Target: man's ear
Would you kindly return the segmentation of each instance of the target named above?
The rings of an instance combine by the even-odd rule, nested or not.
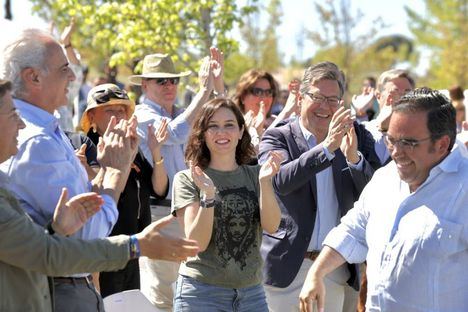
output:
[[[23,69],[20,74],[23,82],[26,86],[36,86],[40,84],[40,79],[39,72],[35,69],[31,67],[29,67],[24,69]]]
[[[449,148],[450,144],[450,138],[448,135],[444,135],[436,142],[436,146],[437,152],[438,152],[442,155],[446,155],[445,154],[447,151],[450,152]]]

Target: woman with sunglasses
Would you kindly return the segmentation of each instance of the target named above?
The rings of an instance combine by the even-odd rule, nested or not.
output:
[[[120,196],[118,204],[119,217],[110,235],[126,234],[131,235],[139,232],[151,223],[150,196],[164,199],[168,191],[168,178],[163,164],[165,160],[161,157],[160,149],[167,136],[167,123],[163,122],[157,131],[149,127],[148,145],[151,149],[154,161],[154,169],[143,156],[140,151],[136,154],[129,176],[124,189]],[[134,102],[130,100],[126,92],[113,84],[103,84],[95,87],[88,93],[87,107],[82,117],[81,122],[82,129],[93,142],[97,145],[101,136],[105,131],[112,116],[116,118],[118,123],[121,119],[129,119],[133,114],[135,106]],[[114,272],[101,272],[99,280],[101,295],[104,297],[121,291],[140,288],[140,280],[138,260],[130,260],[124,269]]]
[[[272,106],[276,101],[279,91],[278,84],[272,75],[265,71],[257,69],[252,69],[243,74],[240,78],[236,87],[236,91],[233,97],[233,101],[238,105],[244,115],[248,130],[252,138],[252,142],[256,148],[264,131],[274,119],[271,115],[271,110]]]
[[[190,165],[189,169],[177,173],[174,179],[172,209],[183,229],[187,238],[197,241],[201,252],[181,265],[174,300],[174,311],[268,311],[262,283],[262,259],[260,253],[262,230],[273,234],[277,229],[281,219],[281,213],[275,197],[271,181],[274,174],[278,172],[281,159],[280,153],[272,152],[267,162],[262,166],[248,166],[247,164],[255,154],[242,114],[237,105],[231,100],[222,98],[211,100],[202,107],[189,138],[185,155],[186,160]]]

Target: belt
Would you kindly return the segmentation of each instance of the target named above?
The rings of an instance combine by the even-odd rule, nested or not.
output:
[[[306,251],[304,257],[306,259],[310,259],[311,261],[315,261],[316,259],[320,253],[320,251]]]
[[[90,275],[86,277],[55,277],[53,278],[54,282],[66,284],[84,284],[88,285],[92,283],[93,280],[92,275]]]
[[[150,205],[156,206],[160,206],[171,207],[171,200],[169,199],[158,199],[151,197],[150,198]]]

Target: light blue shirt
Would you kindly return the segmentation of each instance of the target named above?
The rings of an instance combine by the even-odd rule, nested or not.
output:
[[[383,164],[390,158],[390,154],[385,143],[384,138],[382,132],[378,130],[377,123],[377,119],[372,119],[374,120],[362,122],[362,125],[364,125],[365,129],[369,131],[375,140],[374,149],[381,163],[382,164]]]
[[[338,199],[337,199],[333,176],[333,170],[331,165],[316,174],[317,210],[314,228],[308,249],[310,251],[321,249],[322,243],[328,233],[338,224],[340,216]],[[299,122],[300,128],[304,137],[305,138],[310,149],[314,148],[317,144],[317,141],[314,135],[304,127],[301,122]],[[324,146],[323,150],[328,160],[332,161],[335,156],[334,153],[329,152]],[[361,170],[362,170],[363,162],[363,158],[359,153],[360,161],[355,165],[347,164]]]
[[[341,223],[327,237],[323,243],[338,251],[349,263],[360,263],[367,259],[368,290],[366,307],[370,311],[468,311],[468,198],[468,159],[462,155],[460,148],[455,148],[442,162],[433,168],[425,182],[414,192],[410,194],[409,185],[401,180],[393,161],[375,173],[372,179],[367,185],[353,208],[341,219]]]
[[[148,125],[153,124],[155,130],[158,129],[163,118],[168,119],[168,138],[161,148],[161,154],[164,159],[164,166],[169,178],[169,191],[166,198],[172,199],[172,187],[173,179],[176,173],[187,168],[184,155],[184,146],[187,142],[190,130],[190,126],[186,120],[182,110],[176,110],[173,117],[159,105],[145,97],[144,102],[136,106],[135,112],[138,122],[138,126],[137,131],[140,138],[140,148],[143,154],[148,161],[153,164],[152,154],[147,144],[148,132]]]
[[[18,142],[18,153],[0,166],[0,170],[9,176],[9,190],[14,193],[23,208],[32,218],[35,222],[43,226],[51,220],[63,187],[67,187],[69,198],[79,194],[91,191],[91,185],[85,170],[76,156],[70,143],[58,126],[58,120],[51,114],[35,106],[20,100],[15,99],[14,103],[27,127],[19,131]],[[114,200],[109,195],[102,195],[104,203],[100,211],[87,221],[83,228],[72,236],[85,239],[102,238],[108,236],[118,217],[118,211]]]

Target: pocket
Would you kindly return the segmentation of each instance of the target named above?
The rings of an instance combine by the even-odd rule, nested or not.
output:
[[[422,244],[427,246],[430,251],[433,251],[434,256],[442,258],[450,256],[466,249],[464,234],[464,226],[454,222],[443,219],[439,219],[435,225],[426,227],[426,230]]]
[[[275,233],[271,234],[267,232],[266,233],[264,230],[263,235],[273,238],[278,239],[283,239],[286,235],[287,232],[286,229],[278,228],[278,229]]]

